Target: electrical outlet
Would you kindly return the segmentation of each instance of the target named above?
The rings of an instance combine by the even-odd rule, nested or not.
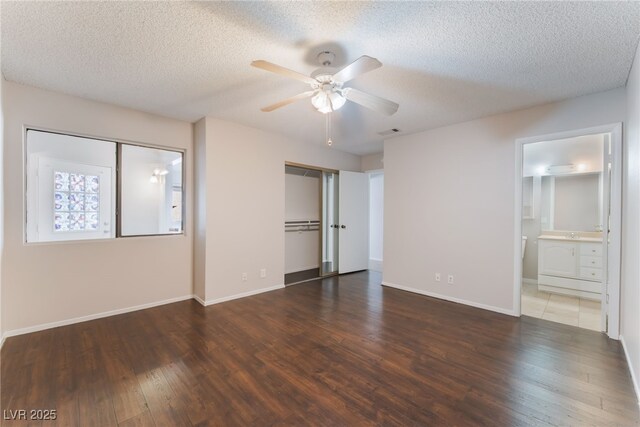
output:
[[[441,277],[440,273],[435,273],[435,280],[436,282],[440,282],[441,281]]]
[[[450,274],[448,276],[448,281],[447,279],[448,284],[453,284],[454,282],[454,276]]]
[[[244,272],[243,274],[242,272],[241,280],[243,281],[247,281],[248,279],[248,273]]]
[[[264,268],[260,270],[260,278],[266,278],[267,274],[267,272],[265,268]]]

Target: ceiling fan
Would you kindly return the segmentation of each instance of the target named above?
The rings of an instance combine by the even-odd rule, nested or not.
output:
[[[365,73],[381,67],[382,63],[374,58],[364,55],[339,71],[330,67],[336,56],[331,52],[325,51],[318,54],[318,59],[322,67],[316,70],[309,76],[302,74],[263,60],[252,61],[252,66],[304,82],[311,86],[311,90],[299,94],[263,108],[261,110],[265,112],[270,112],[302,99],[310,98],[314,107],[321,113],[330,113],[342,107],[347,100],[351,101],[370,109],[389,116],[395,113],[400,105],[396,103],[358,90],[350,87],[342,87],[345,83]]]

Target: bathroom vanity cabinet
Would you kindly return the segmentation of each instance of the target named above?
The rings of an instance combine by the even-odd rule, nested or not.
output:
[[[546,238],[540,235],[538,242],[538,290],[582,297],[596,300],[600,300],[600,296],[602,287],[603,273],[602,243],[585,241],[554,238]]]

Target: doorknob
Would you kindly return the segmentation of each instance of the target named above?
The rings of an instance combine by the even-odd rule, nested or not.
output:
[[[345,225],[341,225],[340,228],[345,229],[346,229],[346,226]]]

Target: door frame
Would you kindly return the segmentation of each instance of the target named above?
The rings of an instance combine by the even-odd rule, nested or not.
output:
[[[324,182],[322,178],[322,173],[334,173],[339,176],[339,170],[299,163],[287,161],[285,161],[285,167],[289,166],[297,168],[317,171],[321,173],[319,180],[319,198],[320,216],[319,214],[320,221],[319,232],[323,234],[325,225],[323,217],[323,213],[324,205],[323,200]],[[338,270],[323,275],[323,241],[322,234],[320,234],[319,243],[319,274],[318,278],[310,279],[308,280],[315,280],[319,278],[324,278],[338,275],[339,274]]]
[[[552,141],[587,135],[609,133],[611,137],[611,191],[609,196],[611,209],[610,220],[609,244],[603,241],[607,254],[607,264],[605,272],[605,293],[609,294],[608,311],[608,328],[606,332],[610,338],[619,340],[620,308],[621,237],[622,209],[622,122],[529,137],[515,139],[515,173],[514,240],[514,297],[513,304],[515,316],[521,317],[522,253],[522,216],[523,148],[525,144],[547,141]]]

